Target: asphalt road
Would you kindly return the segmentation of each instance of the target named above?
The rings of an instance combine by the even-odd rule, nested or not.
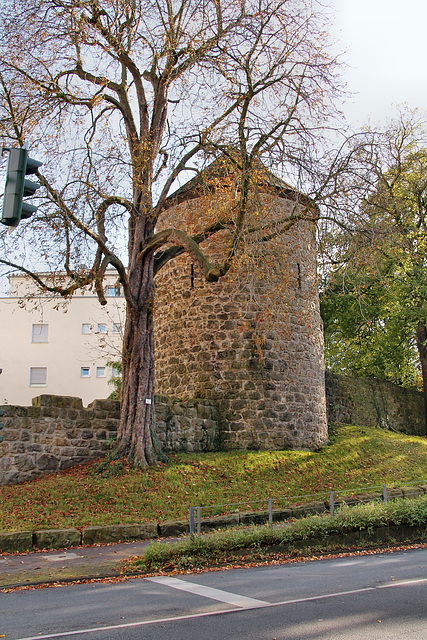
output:
[[[35,640],[50,638],[69,638],[77,640],[149,640],[165,639],[184,640],[283,640],[427,640],[427,548],[378,555],[358,556],[327,560],[179,576],[138,579],[116,584],[85,584],[0,594],[0,636],[8,640]]]

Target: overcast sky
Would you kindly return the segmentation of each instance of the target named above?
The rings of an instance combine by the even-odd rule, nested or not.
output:
[[[350,66],[344,76],[349,91],[356,93],[343,108],[349,120],[355,126],[370,119],[372,124],[384,122],[396,113],[396,106],[403,103],[427,111],[427,0],[331,0],[331,5],[336,7],[336,17],[332,32],[342,50],[346,50],[345,58]]]

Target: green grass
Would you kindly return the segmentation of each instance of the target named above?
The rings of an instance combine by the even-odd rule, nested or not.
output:
[[[106,465],[102,473],[95,472],[99,462],[54,474],[23,484],[0,488],[0,530],[5,531],[47,528],[82,527],[91,525],[118,524],[188,518],[188,506],[224,504],[248,501],[240,510],[264,508],[268,497],[308,495],[340,488],[345,489],[427,481],[427,438],[407,436],[380,429],[350,426],[335,427],[330,444],[317,453],[301,451],[241,452],[172,455],[168,462],[144,472],[130,469],[120,461]],[[204,515],[214,515],[214,511],[204,510]]]
[[[331,540],[330,535],[354,532],[351,548],[353,552],[358,546],[365,547],[372,533],[379,528],[405,525],[422,529],[415,536],[423,540],[427,539],[427,495],[416,499],[398,500],[384,504],[374,503],[364,504],[353,507],[343,506],[334,518],[327,515],[315,515],[296,521],[288,526],[271,528],[267,526],[230,529],[226,531],[218,531],[206,536],[193,538],[188,537],[176,543],[167,545],[156,543],[147,548],[143,557],[131,559],[125,566],[125,571],[140,571],[146,573],[162,571],[169,572],[191,571],[208,566],[230,565],[236,562],[243,564],[268,560],[285,556],[300,555],[302,550],[309,553],[318,552],[323,553],[335,550],[346,548],[346,541]]]

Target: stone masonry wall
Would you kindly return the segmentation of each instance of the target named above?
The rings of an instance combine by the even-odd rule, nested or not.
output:
[[[329,421],[370,426],[379,426],[414,435],[426,435],[426,424],[423,394],[419,391],[398,386],[386,381],[369,378],[356,378],[334,374],[326,371],[326,395]]]
[[[117,434],[119,411],[119,403],[111,400],[96,400],[85,409],[80,398],[43,395],[33,399],[33,406],[25,407],[5,405],[3,419],[4,427],[2,431],[3,441],[0,445],[0,486],[28,480],[50,473],[68,468],[106,455],[110,447],[109,439]]]
[[[246,266],[228,279],[210,283],[206,281],[197,262],[186,254],[171,260],[156,276],[155,320],[156,358],[156,388],[160,393],[180,402],[199,396],[214,402],[218,405],[222,445],[226,449],[273,449],[296,448],[317,449],[327,440],[327,429],[323,357],[323,337],[316,278],[316,246],[314,228],[310,221],[300,221],[292,226],[288,233],[275,240],[275,245],[269,249],[263,245],[262,250],[270,251],[265,260],[272,259],[273,264],[269,271],[263,270],[261,259],[259,272]],[[207,201],[197,197],[172,204],[164,222],[165,226],[196,219],[192,232],[197,231]],[[283,220],[295,213],[295,201],[275,194],[258,194],[258,202],[262,205],[260,215]],[[267,299],[281,309],[280,328],[270,327],[262,319],[270,307],[263,302]],[[211,238],[204,248],[211,258],[223,247],[226,237]]]
[[[183,402],[176,402],[166,397],[156,396],[156,419],[155,436],[164,452],[179,452],[198,453],[221,450],[221,439],[219,413],[217,403],[202,398],[193,399]]]
[[[96,400],[84,409],[80,398],[43,395],[33,399],[33,406],[25,407],[5,405],[2,420],[4,428],[1,432],[4,441],[0,445],[0,486],[22,482],[99,458],[104,457],[110,449],[112,441],[116,438],[119,422],[119,402],[111,400]],[[156,412],[157,416],[156,435],[162,450],[166,452],[173,451],[199,452],[216,450],[219,445],[219,433],[216,406],[202,400],[193,400],[183,404],[174,403],[165,398],[156,398]]]

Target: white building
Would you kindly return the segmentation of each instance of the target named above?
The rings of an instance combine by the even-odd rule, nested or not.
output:
[[[22,275],[12,275],[9,279],[10,295],[0,298],[0,321],[1,325],[0,340],[0,404],[29,406],[33,397],[43,394],[50,394],[81,397],[85,406],[96,398],[106,398],[114,390],[108,381],[117,373],[106,363],[120,360],[120,355],[125,315],[125,302],[121,289],[116,285],[117,277],[115,273],[107,274],[104,282],[107,305],[101,306],[93,289],[76,292],[71,300],[66,301],[37,293],[36,287],[30,278]]]

